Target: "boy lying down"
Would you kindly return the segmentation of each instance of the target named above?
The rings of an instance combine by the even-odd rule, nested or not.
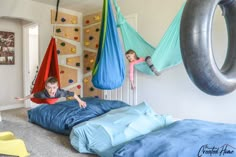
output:
[[[59,88],[58,85],[58,80],[54,77],[50,77],[46,80],[45,85],[45,89],[39,92],[35,93],[33,93],[27,96],[22,98],[21,97],[17,97],[14,99],[21,101],[22,101],[33,98],[45,99],[52,98],[57,98],[73,96],[78,102],[80,107],[85,108],[86,106],[86,102],[82,101],[74,92],[72,92],[65,90]]]

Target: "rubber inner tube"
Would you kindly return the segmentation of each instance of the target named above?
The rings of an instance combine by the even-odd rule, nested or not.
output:
[[[189,76],[196,86],[207,94],[217,96],[228,94],[236,89],[236,0],[187,0],[183,13],[181,21],[180,32],[180,39],[181,51],[184,65]],[[212,48],[212,23],[215,11],[218,5],[220,6],[223,12],[227,28],[228,36],[228,46],[226,58],[222,67],[218,68],[215,61]]]

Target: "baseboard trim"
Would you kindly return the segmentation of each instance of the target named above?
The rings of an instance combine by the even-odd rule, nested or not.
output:
[[[21,108],[25,106],[24,105],[23,103],[19,103],[15,104],[3,105],[0,105],[0,111],[8,110],[13,109]]]
[[[16,104],[4,105],[0,105],[0,123],[2,121],[1,112],[2,111],[7,110],[20,108],[24,107],[24,104],[22,103],[18,103]]]

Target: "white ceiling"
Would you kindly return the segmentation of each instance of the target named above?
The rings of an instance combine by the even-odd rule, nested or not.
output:
[[[59,7],[61,7],[67,9],[73,10],[84,13],[84,14],[89,13],[95,12],[101,10],[102,10],[103,2],[103,0],[60,0]],[[31,0],[34,1],[51,5],[56,7],[57,1],[58,0]]]

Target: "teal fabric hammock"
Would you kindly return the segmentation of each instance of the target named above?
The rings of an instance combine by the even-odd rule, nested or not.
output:
[[[136,30],[129,25],[122,14],[121,15],[120,9],[118,5],[116,0],[113,0],[114,5],[116,9],[117,19],[117,24],[121,31],[121,35],[123,40],[124,46],[126,51],[130,49],[134,50],[137,54],[139,57],[143,57],[144,58],[147,56],[151,56],[153,64],[158,69],[156,70],[161,71],[165,69],[176,65],[180,63],[182,63],[182,59],[180,47],[180,41],[179,36],[180,24],[182,13],[184,8],[184,4],[181,8],[173,20],[169,27],[160,41],[156,48],[151,45],[140,36]],[[152,74],[153,76],[153,73],[147,65],[145,62],[138,64],[134,65],[136,69],[147,74]]]
[[[98,52],[93,72],[92,82],[95,87],[101,89],[114,89],[119,87],[122,86],[125,76],[126,71],[125,68],[125,63],[124,58],[123,51],[118,34],[118,32],[111,5],[110,0],[104,0],[103,8],[102,21],[100,35]]]

